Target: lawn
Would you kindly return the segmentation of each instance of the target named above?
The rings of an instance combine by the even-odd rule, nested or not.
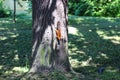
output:
[[[120,23],[120,18],[109,18],[89,17],[81,17],[73,16],[69,15],[69,24],[68,28],[69,32],[68,38],[69,36],[69,45],[68,43],[69,49],[69,58],[72,66],[75,71],[81,73],[86,77],[82,80],[120,80],[120,76],[119,78],[120,72]],[[16,23],[12,23],[12,19],[8,18],[0,18],[0,67],[0,80],[19,80],[20,77],[29,70],[29,55],[31,54],[31,50],[32,44],[31,46],[32,40],[32,23],[31,18],[17,18],[17,22]],[[105,68],[103,72],[99,72],[101,68]],[[70,80],[78,80],[80,79],[74,78]],[[53,76],[58,76],[58,74],[53,74]],[[55,78],[55,80],[58,80],[58,78]]]

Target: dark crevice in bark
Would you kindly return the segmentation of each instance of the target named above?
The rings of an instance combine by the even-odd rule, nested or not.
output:
[[[54,59],[55,55],[54,57],[55,51],[53,47],[54,45],[53,46],[54,42],[54,32],[53,34],[54,30],[52,26],[51,25],[52,36],[51,45],[50,44],[51,48],[50,61],[51,67],[53,70],[54,66],[53,68],[54,63]]]

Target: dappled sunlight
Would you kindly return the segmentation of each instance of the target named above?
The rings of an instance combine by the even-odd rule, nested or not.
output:
[[[74,68],[80,67],[79,66],[80,62],[76,59],[72,59],[70,56],[69,60],[70,59],[71,66]]]
[[[12,21],[6,20],[0,20],[0,23],[10,23]]]
[[[112,40],[110,41],[116,44],[120,44],[120,36],[115,36],[107,37],[109,36],[104,36],[103,39],[110,40]]]
[[[83,20],[84,22],[84,19],[80,17],[71,15],[68,15],[70,20],[72,20],[72,21],[77,23],[78,24],[82,22]]]
[[[8,38],[6,37],[1,37],[0,35],[0,40],[6,40]]]
[[[16,71],[22,73],[28,72],[29,69],[26,67],[15,67],[11,70],[14,71]]]
[[[19,59],[19,55],[17,54],[13,57],[15,58],[13,59],[18,61]],[[18,50],[14,51],[17,52],[17,51]]]
[[[96,31],[99,36],[106,40],[110,40],[111,42],[116,44],[120,44],[120,36],[119,36],[120,34],[119,32],[117,33],[113,30],[112,30],[108,32],[109,31],[98,30]],[[119,34],[119,35],[115,35],[113,34]],[[110,34],[111,34],[113,35],[109,35]]]
[[[14,78],[18,77],[17,78],[21,76],[27,72],[28,72],[29,69],[25,67],[15,67],[11,70],[4,71],[4,73],[2,73],[1,77],[5,78],[3,79],[2,80],[6,79],[4,80],[17,80]],[[1,79],[1,78],[0,77],[0,79]]]
[[[77,28],[70,26],[68,28],[68,33],[70,34],[79,35],[77,34],[78,32]]]
[[[105,73],[101,74],[101,76],[108,74],[108,76],[113,74],[116,75],[120,74],[116,71],[118,71],[118,68],[120,65],[120,26],[119,22],[115,22],[120,20],[118,18],[118,20],[114,18],[113,19],[109,18],[102,18],[82,17],[74,17],[75,21],[71,21],[69,22],[70,24],[68,27],[68,44],[69,50],[68,48],[69,58],[70,62],[73,68],[77,68],[75,70],[79,72],[84,73],[90,75],[92,72],[92,74],[96,74],[99,67],[106,67]],[[29,68],[29,56],[31,52],[32,48],[31,50],[32,44],[31,46],[32,40],[32,33],[31,22],[30,20],[22,19],[17,19],[18,23],[10,23],[13,21],[5,19],[5,21],[1,20],[0,25],[0,62],[1,60],[0,67],[0,74],[5,76],[12,75],[20,75],[25,73],[28,72]],[[108,69],[109,66],[111,66],[112,67]],[[71,19],[73,19],[72,16]]]
[[[84,55],[86,55],[84,51],[79,51],[81,50],[77,51],[76,52],[76,53]]]
[[[102,53],[98,53],[105,59],[109,59],[109,56],[108,58],[107,54]],[[101,58],[101,57],[100,56],[100,58]]]
[[[90,66],[91,65],[90,62],[92,61],[92,57],[88,56],[90,57],[85,61],[81,61],[80,63],[82,67],[85,66]]]
[[[120,19],[116,18],[104,18],[99,17],[95,18],[91,17],[79,17],[83,19],[78,19],[78,17],[74,17],[76,18],[74,22],[72,16],[69,21],[71,27],[75,28],[77,31],[77,35],[71,34],[73,33],[69,33],[68,37],[69,41],[69,52],[70,62],[72,66],[75,70],[75,71],[85,73],[83,74],[93,75],[97,73],[100,67],[105,67],[105,72],[104,70],[103,75],[101,73],[101,77],[102,76],[107,75],[108,76],[113,74],[119,76],[119,71],[118,67],[120,66],[120,46],[120,25],[119,21]],[[108,68],[110,66],[113,68]],[[98,76],[100,76],[99,73]],[[94,74],[91,74],[92,73]]]
[[[18,37],[19,35],[20,34],[17,34],[9,36],[11,37],[15,38],[13,37]]]
[[[16,34],[13,32],[7,31],[9,32],[3,32],[0,36],[0,40],[4,40],[2,41],[6,40],[11,37],[12,38],[18,37],[19,35],[20,34]]]
[[[4,28],[0,27],[0,30],[7,30]]]
[[[74,51],[78,50],[78,48],[74,46],[72,49],[69,50]],[[71,46],[72,46],[72,45],[71,44]],[[72,54],[73,54],[73,53],[72,52]]]
[[[73,68],[77,68],[82,67],[91,66],[96,67],[97,65],[93,63],[91,63],[92,61],[92,57],[90,55],[89,58],[87,60],[79,61],[76,57],[76,59],[71,58],[73,57],[69,57],[71,65]]]
[[[117,69],[111,70],[112,69],[108,70],[110,69],[106,70],[106,72],[113,73],[118,72],[118,70]]]
[[[22,75],[28,71],[29,69],[29,63],[28,56],[31,52],[32,35],[31,32],[32,34],[31,24],[31,20],[25,19],[20,19],[16,20],[19,22],[14,23],[13,24],[12,19],[8,18],[2,18],[4,19],[0,19],[0,56],[1,54],[0,59],[1,63],[0,64],[0,72],[1,76],[2,76],[7,79],[9,80],[10,77],[11,80],[15,80],[13,79]],[[4,80],[3,78],[2,80]]]
[[[2,67],[4,66],[0,65],[0,69],[4,68]]]

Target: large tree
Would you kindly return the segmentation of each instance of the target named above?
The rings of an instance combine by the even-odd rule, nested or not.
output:
[[[39,72],[50,71],[54,69],[57,70],[64,72],[69,71],[71,70],[69,61],[68,56],[68,45],[67,47],[68,40],[68,36],[67,21],[68,17],[67,15],[68,9],[67,4],[67,0],[32,0],[33,19],[33,39],[32,56],[31,67],[30,72],[34,72],[32,73]]]

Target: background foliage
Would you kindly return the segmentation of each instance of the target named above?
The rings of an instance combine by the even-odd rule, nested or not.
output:
[[[102,16],[105,17],[120,17],[120,3],[119,5],[120,1],[120,0],[69,0],[69,13],[74,15],[81,16],[95,16],[99,17],[97,16],[102,17]]]
[[[0,18],[3,17],[7,17],[11,15],[11,11],[3,6],[3,0],[0,0]]]
[[[69,14],[75,15],[78,16],[87,16],[102,17],[120,17],[120,0],[69,0],[68,4],[69,6]],[[10,10],[3,7],[3,0],[0,0],[0,17],[7,17],[11,15],[11,14]],[[29,5],[28,12],[31,12],[32,9],[31,8],[32,4],[31,6],[31,1],[29,0],[28,3]]]

